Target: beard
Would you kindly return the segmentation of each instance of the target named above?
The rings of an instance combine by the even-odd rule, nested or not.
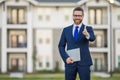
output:
[[[78,25],[83,21],[79,19],[75,19],[73,20],[76,25]]]

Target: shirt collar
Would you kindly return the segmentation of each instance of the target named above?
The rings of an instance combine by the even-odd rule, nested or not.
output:
[[[82,24],[81,22],[79,25],[74,24],[74,27],[78,26],[79,28],[83,25]]]

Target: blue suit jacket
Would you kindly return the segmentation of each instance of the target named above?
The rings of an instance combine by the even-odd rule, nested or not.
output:
[[[60,54],[62,58],[65,63],[66,66],[71,65],[66,63],[66,59],[69,57],[66,52],[65,50],[66,44],[67,46],[67,50],[73,49],[76,48],[80,48],[80,51],[81,61],[79,61],[79,64],[82,65],[92,65],[92,62],[89,49],[89,41],[94,41],[95,39],[95,37],[92,27],[88,26],[86,28],[89,34],[90,34],[90,38],[88,39],[84,36],[82,32],[83,32],[84,28],[85,25],[83,23],[82,25],[79,32],[79,36],[76,42],[75,40],[74,40],[72,32],[73,32],[73,25],[69,26],[64,28],[62,33],[61,36],[58,47],[59,49]]]

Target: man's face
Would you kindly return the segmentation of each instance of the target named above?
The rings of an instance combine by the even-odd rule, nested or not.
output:
[[[73,14],[73,20],[76,25],[79,25],[82,21],[84,16],[83,15],[82,11],[74,11]]]

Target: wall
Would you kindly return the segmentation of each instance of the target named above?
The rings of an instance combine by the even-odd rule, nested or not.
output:
[[[0,28],[2,24],[2,5],[0,3]]]
[[[120,7],[118,6],[119,7],[115,6],[112,8],[112,25],[115,29],[116,28],[120,27]],[[119,20],[118,18],[119,15]]]
[[[33,16],[33,22],[32,20],[33,24],[34,27],[51,28],[61,28],[67,26],[65,25],[70,25],[72,22],[72,7],[58,7],[60,8],[52,7],[34,7]],[[65,18],[66,15],[69,19],[67,21]]]
[[[53,55],[54,53],[53,57],[54,61],[53,59],[54,62],[53,63],[54,67],[58,66],[56,64],[57,61],[59,64],[59,68],[60,70],[64,70],[64,66],[63,61],[58,50],[58,46],[61,35],[62,29],[53,29],[53,43],[54,41],[53,46],[54,50],[53,48]]]

